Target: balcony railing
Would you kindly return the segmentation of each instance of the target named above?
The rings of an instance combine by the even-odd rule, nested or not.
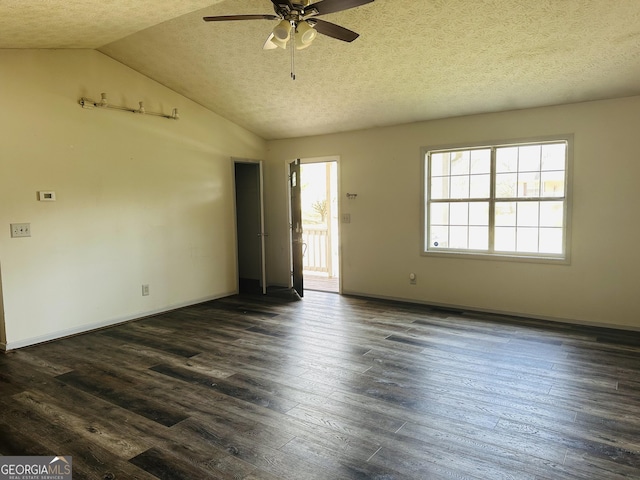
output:
[[[303,225],[303,270],[317,272],[327,273],[329,277],[333,277],[332,258],[331,243],[328,230],[326,226],[314,225]]]

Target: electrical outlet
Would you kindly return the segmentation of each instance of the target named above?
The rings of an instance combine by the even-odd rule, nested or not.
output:
[[[342,223],[350,223],[351,221],[351,217],[349,213],[344,213],[341,215]]]
[[[149,285],[147,284],[143,284],[142,287],[142,296],[149,296]]]
[[[24,237],[31,237],[30,223],[13,223],[15,224],[10,224],[11,228],[11,238]]]

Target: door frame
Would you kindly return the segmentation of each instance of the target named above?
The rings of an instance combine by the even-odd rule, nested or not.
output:
[[[252,164],[258,166],[259,186],[260,218],[260,231],[256,233],[260,239],[261,286],[262,294],[267,294],[266,255],[266,238],[268,235],[265,231],[264,187],[264,168],[262,160],[249,159],[234,157],[231,158],[232,168],[232,178],[234,210],[234,241],[236,261],[237,285],[237,293],[240,289],[239,257],[240,253],[238,249],[238,212],[236,182],[236,164]]]
[[[343,277],[342,234],[341,207],[342,209],[341,194],[341,168],[340,163],[341,159],[340,155],[328,155],[326,156],[299,158],[300,164],[311,163],[319,163],[336,162],[337,186],[337,196],[338,202],[337,206],[338,214],[338,263],[339,267],[338,288],[338,294],[342,294]],[[289,175],[289,164],[296,160],[294,159],[284,161],[284,177],[286,185],[286,190],[287,208],[286,215],[287,234],[288,242],[286,242],[287,247],[288,273],[288,288],[293,288],[293,284],[291,272],[293,259],[292,244],[293,239],[292,232],[293,227],[291,222],[292,216],[291,193],[291,187]]]

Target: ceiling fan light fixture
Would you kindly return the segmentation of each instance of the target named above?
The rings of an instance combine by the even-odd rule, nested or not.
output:
[[[273,33],[271,33],[265,42],[263,46],[264,51],[265,50],[270,50],[277,49],[278,45],[273,41],[274,37]]]
[[[296,30],[295,37],[296,48],[299,50],[306,48],[311,45],[311,44],[317,35],[318,32],[306,21],[302,21],[298,23]]]
[[[286,49],[287,47],[288,40],[281,40],[276,37],[272,34],[271,34],[264,47],[262,47],[266,50],[275,49],[277,48]]]
[[[289,40],[290,36],[291,28],[292,28],[290,20],[282,20],[276,26],[273,30],[274,40],[278,40],[285,43]]]
[[[341,26],[315,17],[350,9],[374,2],[374,0],[294,0],[271,0],[275,14],[255,14],[206,16],[202,19],[207,22],[214,22],[248,20],[278,20],[278,24],[273,29],[263,45],[264,50],[286,49],[291,40],[291,78],[295,81],[295,51],[307,48],[311,45],[318,33],[345,42],[352,42],[358,38],[359,34]]]

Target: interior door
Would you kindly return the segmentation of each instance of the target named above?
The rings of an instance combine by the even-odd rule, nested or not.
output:
[[[300,174],[300,160],[298,159],[289,164],[289,172],[291,199],[291,235],[292,243],[291,247],[292,255],[292,284],[294,289],[300,297],[304,297],[303,272],[303,240],[302,217],[301,189]]]

